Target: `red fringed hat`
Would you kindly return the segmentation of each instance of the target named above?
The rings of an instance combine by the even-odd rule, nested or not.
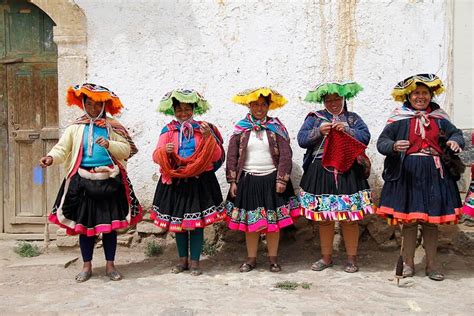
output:
[[[67,90],[67,104],[70,106],[75,105],[82,109],[83,109],[83,96],[85,95],[94,101],[99,102],[105,102],[105,111],[111,115],[115,115],[120,113],[124,106],[122,104],[118,96],[113,92],[107,88],[102,86],[90,83],[84,83],[84,84],[71,87]]]
[[[350,135],[344,132],[338,131],[332,128],[327,137],[327,140],[324,146],[324,150],[322,160],[322,165],[325,167],[333,167],[338,171],[343,173],[349,170],[358,156],[364,153],[367,146],[360,142]]]

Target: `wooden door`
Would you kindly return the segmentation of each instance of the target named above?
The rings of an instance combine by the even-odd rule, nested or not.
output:
[[[57,80],[57,50],[52,38],[53,21],[35,6],[23,1],[5,1],[1,7],[3,14],[0,20],[3,31],[3,44],[0,62],[1,80],[0,85],[3,91],[3,105],[4,119],[7,131],[5,136],[6,145],[3,175],[7,179],[3,180],[4,210],[4,231],[8,233],[40,233],[44,231],[45,217],[52,205],[60,183],[58,167],[52,167],[43,172],[43,181],[34,180],[34,170],[38,171],[38,161],[58,141]]]

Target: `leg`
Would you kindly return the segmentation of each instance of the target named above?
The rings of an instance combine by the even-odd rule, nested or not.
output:
[[[279,242],[280,234],[279,232],[276,232],[272,233],[267,233],[266,236],[268,253],[268,257],[270,264],[270,271],[273,272],[277,272],[281,271],[281,267],[278,265],[277,261]]]
[[[321,248],[322,259],[325,264],[328,264],[332,262],[333,243],[335,230],[335,221],[320,221],[319,224],[319,229]]]
[[[321,271],[331,266],[332,266],[332,258],[333,244],[335,228],[335,221],[320,221],[319,224],[319,229],[321,248],[322,259],[317,261],[312,264],[311,269],[314,271]]]
[[[341,224],[344,241],[347,255],[347,262],[346,266],[344,270],[349,273],[353,273],[358,271],[357,260],[357,254],[359,235],[359,227],[358,222],[351,221],[347,222],[340,222]]]
[[[195,230],[191,231],[190,232],[190,237],[189,235],[190,243],[191,273],[193,275],[200,275],[201,273],[200,269],[199,268],[199,264],[200,256],[202,251],[204,239],[204,229],[202,228],[196,228]]]
[[[172,270],[173,273],[179,273],[183,271],[188,269],[188,249],[189,237],[189,233],[190,232],[186,231],[185,232],[175,233],[175,238],[178,252],[179,260],[179,264],[175,266]]]
[[[256,265],[256,260],[260,235],[260,233],[256,232],[249,232],[245,234],[247,251],[248,255],[247,259],[245,263],[241,265],[240,270],[240,272],[248,272],[253,269]]]
[[[117,246],[117,234],[116,230],[106,234],[102,234],[103,247],[106,261],[106,274],[113,280],[117,280],[122,279],[116,268],[114,264],[115,257]]]
[[[414,268],[414,258],[416,247],[417,238],[418,224],[417,222],[413,223],[409,223],[403,224],[402,231],[403,243],[403,247],[402,252],[405,264],[413,270]]]
[[[85,235],[79,235],[79,243],[82,257],[84,262],[82,271],[76,276],[76,282],[83,282],[89,279],[92,272],[92,264],[93,252],[95,244],[95,236],[89,237]]]
[[[424,245],[426,256],[426,272],[430,277],[432,279],[440,281],[444,279],[444,276],[440,273],[436,271],[436,260],[438,240],[438,226],[435,224],[426,223],[422,223],[423,247]]]

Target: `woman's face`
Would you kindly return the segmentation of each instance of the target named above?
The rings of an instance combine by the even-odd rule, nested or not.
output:
[[[179,104],[174,107],[174,113],[176,118],[180,121],[185,121],[191,118],[193,114],[193,106],[191,105],[193,104],[180,102]]]
[[[324,97],[324,105],[325,107],[331,114],[338,115],[340,114],[342,109],[344,105],[344,102],[342,97],[335,93],[333,94],[329,94]]]
[[[95,118],[99,116],[102,109],[103,103],[104,102],[96,102],[89,98],[87,98],[84,104],[85,109],[91,118]]]
[[[427,87],[423,85],[418,85],[416,89],[409,95],[409,101],[412,107],[416,110],[426,110],[429,105],[431,101],[431,93],[428,87]]]
[[[258,120],[262,119],[266,117],[269,109],[269,105],[263,96],[259,96],[258,100],[256,101],[250,102],[249,106],[250,110],[251,113],[254,118]]]

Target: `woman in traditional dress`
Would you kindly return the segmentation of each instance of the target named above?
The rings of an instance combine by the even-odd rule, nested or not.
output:
[[[385,182],[381,193],[380,206],[376,213],[387,218],[390,224],[402,223],[403,248],[402,249],[404,262],[403,277],[409,277],[415,274],[414,258],[417,238],[418,224],[422,226],[423,243],[426,255],[426,264],[425,273],[432,280],[440,281],[445,278],[436,266],[436,258],[438,239],[438,224],[458,223],[462,205],[456,181],[460,177],[444,162],[445,153],[456,153],[461,151],[464,146],[462,132],[451,123],[448,116],[433,99],[434,95],[439,95],[445,90],[440,78],[432,74],[419,74],[410,77],[397,84],[392,93],[395,100],[404,104],[392,112],[388,121],[377,142],[377,148],[380,153],[386,156],[382,175]],[[445,143],[446,150],[441,149]]]
[[[357,255],[359,232],[358,221],[362,219],[366,214],[373,213],[371,193],[367,180],[370,169],[369,159],[364,155],[364,150],[370,139],[370,133],[365,123],[359,115],[347,110],[346,101],[357,95],[363,88],[354,81],[349,82],[326,82],[319,85],[307,94],[305,101],[324,104],[324,109],[309,113],[306,118],[297,136],[300,147],[307,149],[303,164],[304,173],[300,183],[301,189],[299,196],[302,214],[308,219],[319,222],[319,228],[322,258],[312,264],[311,269],[315,271],[321,271],[333,265],[332,253],[335,228],[335,222],[339,221],[342,230],[347,256],[347,262],[343,271],[350,273],[358,272]]]
[[[89,83],[68,88],[67,95],[68,106],[76,105],[84,111],[84,115],[68,126],[58,142],[45,157],[40,159],[40,165],[44,168],[54,164],[64,163],[67,175],[60,189],[49,220],[62,227],[71,235],[80,234],[79,243],[84,263],[82,271],[75,277],[77,282],[85,282],[92,276],[92,259],[96,236],[101,233],[106,261],[106,273],[112,281],[120,280],[122,276],[117,270],[114,264],[117,242],[117,230],[134,225],[141,219],[142,211],[126,173],[126,161],[135,154],[137,150],[126,129],[115,119],[105,114],[116,115],[122,110],[123,106],[116,94],[104,87]]]
[[[282,270],[277,260],[280,230],[292,224],[292,215],[298,215],[298,206],[290,178],[292,166],[292,154],[289,137],[285,127],[278,118],[267,116],[268,111],[282,106],[288,101],[276,91],[266,87],[247,90],[234,96],[233,101],[249,107],[249,113],[235,125],[233,134],[229,143],[226,166],[226,173],[227,181],[231,184],[226,206],[228,227],[233,230],[239,230],[245,232],[248,259],[240,267],[240,272],[248,272],[256,268],[258,245],[261,233],[265,235],[268,251],[269,268],[270,272],[278,272]]]
[[[191,275],[196,276],[202,274],[199,263],[204,241],[204,227],[224,218],[225,214],[220,187],[214,172],[220,167],[224,159],[224,151],[222,145],[222,138],[217,128],[211,124],[203,121],[196,121],[193,115],[205,113],[209,108],[209,104],[196,90],[176,89],[166,94],[160,102],[159,111],[167,115],[174,116],[174,119],[163,128],[160,134],[157,146],[153,154],[153,161],[161,166],[161,175],[155,193],[151,215],[155,225],[175,233],[179,259],[179,263],[172,268],[172,273],[180,273],[186,270],[190,270]]]

